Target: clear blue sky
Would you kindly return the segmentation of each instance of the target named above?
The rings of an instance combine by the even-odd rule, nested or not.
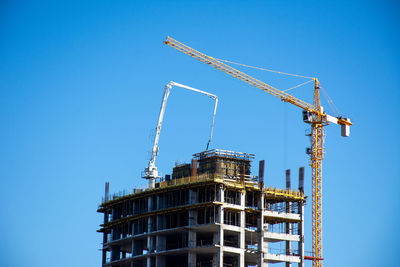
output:
[[[395,266],[399,247],[399,203],[400,172],[399,163],[400,37],[399,4],[393,1],[3,1],[0,5],[0,147],[0,208],[0,266],[101,266],[101,234],[96,232],[103,217],[95,211],[103,196],[105,181],[110,181],[111,193],[147,183],[139,177],[146,164],[151,145],[151,133],[155,126],[164,84],[171,80],[211,92],[219,96],[220,105],[217,113],[213,148],[228,149],[256,154],[256,160],[266,159],[267,185],[284,187],[284,169],[290,168],[296,178],[298,166],[307,166],[308,160],[304,152],[309,140],[303,135],[308,126],[301,121],[301,110],[282,102],[263,92],[161,44],[167,35],[215,57],[287,72],[318,77],[331,98],[342,113],[351,117],[354,123],[350,138],[341,138],[339,126],[327,126],[326,153],[323,170],[324,252],[327,266]],[[168,103],[165,122],[160,141],[160,153],[157,163],[162,173],[170,173],[175,161],[189,161],[192,154],[204,150],[207,140],[212,103],[208,98],[174,88]],[[241,69],[283,90],[305,80],[289,79],[264,72]],[[293,94],[309,103],[312,99],[312,85],[293,90]],[[307,250],[311,249],[310,200],[307,205]],[[310,168],[306,167],[306,194],[310,195]]]

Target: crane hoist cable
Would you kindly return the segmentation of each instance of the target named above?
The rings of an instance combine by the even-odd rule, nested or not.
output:
[[[293,74],[274,70],[255,66],[251,66],[249,65],[231,61],[226,60],[218,58],[216,58],[217,60],[228,63],[244,67],[251,68],[264,71],[270,72],[278,74],[296,77],[309,79],[309,80],[305,82],[287,89],[281,91],[285,92],[289,91],[307,84],[315,80],[315,78],[313,77],[296,74]],[[322,86],[319,87],[323,90],[322,91],[324,96],[328,104],[337,117],[340,113],[336,107],[332,100]]]
[[[305,82],[295,86],[287,89],[282,91],[286,92],[302,86],[311,82],[313,82],[313,80],[309,80]]]
[[[305,78],[313,80],[316,79],[313,77],[300,75],[296,74],[292,74],[284,72],[269,69],[253,66],[252,66],[244,64],[231,61],[215,58],[216,59],[220,61],[228,63],[245,67],[261,70],[275,73],[285,75],[297,77]]]

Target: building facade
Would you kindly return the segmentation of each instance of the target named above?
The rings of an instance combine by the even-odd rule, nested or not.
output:
[[[177,165],[173,169],[172,176],[166,175],[164,179],[155,183],[155,188],[139,189],[111,196],[108,195],[108,183],[106,187],[106,195],[97,211],[104,214],[104,222],[98,232],[103,233],[102,266],[106,267],[186,267],[248,267],[252,266],[265,267],[273,263],[284,263],[284,266],[304,266],[304,209],[305,197],[302,188],[302,176],[299,190],[290,190],[290,177],[287,181],[287,189],[266,188],[263,183],[264,169],[264,162],[260,161],[259,176],[252,176],[250,172],[251,162],[255,156],[251,154],[220,150],[213,150],[195,154],[190,164]]]

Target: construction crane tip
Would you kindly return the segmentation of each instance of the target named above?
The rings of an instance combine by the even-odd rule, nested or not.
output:
[[[169,44],[170,42],[171,37],[167,35],[166,39],[162,42],[165,44]]]

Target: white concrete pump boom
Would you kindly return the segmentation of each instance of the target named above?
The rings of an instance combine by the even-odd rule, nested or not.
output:
[[[160,110],[156,131],[154,142],[151,155],[151,158],[149,162],[148,167],[145,168],[145,172],[143,178],[149,179],[149,186],[154,187],[155,180],[153,179],[160,178],[157,168],[155,165],[156,156],[158,155],[159,148],[158,146],[160,134],[161,129],[167,101],[168,97],[173,86],[179,87],[206,95],[211,98],[215,101],[210,133],[209,139],[206,148],[207,151],[212,138],[215,119],[215,116],[218,103],[218,99],[217,96],[201,90],[197,89],[184,85],[172,81],[165,85],[165,88]]]
[[[208,142],[206,147],[206,151],[208,150],[210,142],[212,141],[213,129],[215,120],[215,116],[218,103],[218,99],[217,96],[207,92],[197,89],[187,86],[171,81],[169,84],[186,89],[197,92],[201,93],[208,96],[214,100],[214,109],[211,126],[210,134]]]

